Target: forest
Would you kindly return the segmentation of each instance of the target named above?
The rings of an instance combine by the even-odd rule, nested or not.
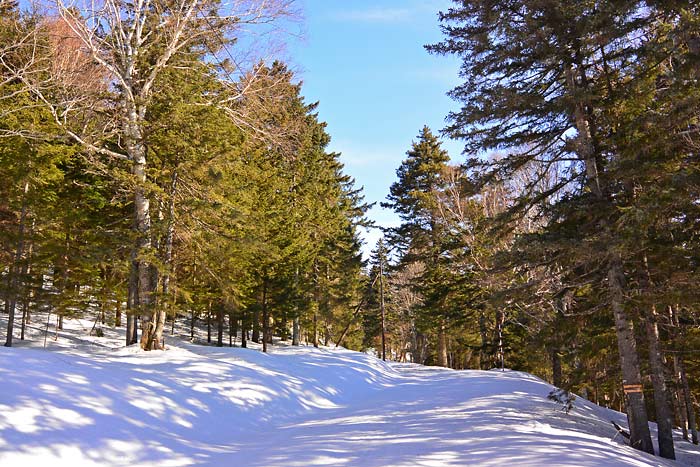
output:
[[[601,405],[627,413],[631,446],[654,453],[648,421],[658,423],[659,455],[674,458],[673,427],[681,427],[684,438],[698,444],[697,414],[700,391],[700,316],[698,308],[700,237],[700,4],[690,1],[454,0],[452,8],[438,14],[443,41],[425,46],[428,53],[459,57],[461,84],[448,93],[456,101],[445,128],[423,128],[406,137],[406,154],[382,204],[402,220],[395,228],[376,225],[366,216],[370,206],[329,145],[331,138],[290,65],[267,57],[257,39],[296,19],[293,0],[107,0],[88,8],[56,2],[45,8],[23,8],[14,0],[0,0],[0,201],[0,295],[7,318],[6,347],[25,337],[25,328],[40,316],[60,329],[65,318],[90,317],[95,334],[104,326],[123,328],[125,345],[137,344],[144,350],[162,350],[175,325],[206,326],[209,344],[227,346],[261,343],[265,352],[275,338],[373,352],[383,359],[462,369],[509,368],[528,372]],[[366,262],[361,252],[363,228],[383,229],[383,236]],[[447,154],[440,137],[461,141],[463,154]],[[257,27],[261,36],[245,36]]]

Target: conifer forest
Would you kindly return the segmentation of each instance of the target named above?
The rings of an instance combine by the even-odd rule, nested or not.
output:
[[[630,448],[674,460],[679,443],[697,444],[700,385],[700,2],[676,0],[452,0],[450,8],[432,12],[441,40],[424,45],[424,53],[459,60],[458,86],[446,90],[453,106],[442,128],[425,126],[405,135],[405,153],[380,202],[367,201],[360,181],[347,174],[341,154],[330,149],[332,136],[292,59],[276,54],[303,18],[302,4],[292,0],[107,0],[85,2],[0,0],[0,319],[5,347],[21,347],[32,338],[44,345],[72,322],[86,323],[95,340],[113,331],[121,346],[168,357],[168,347],[180,339],[219,348],[244,347],[272,354],[282,345],[367,352],[384,361],[466,370],[508,369],[532,374],[575,398],[573,407],[585,400],[625,414],[623,431]],[[371,208],[391,211],[398,222],[385,226],[370,216]],[[362,252],[365,231],[381,232],[379,241]],[[463,153],[448,153],[444,141],[458,141]]]

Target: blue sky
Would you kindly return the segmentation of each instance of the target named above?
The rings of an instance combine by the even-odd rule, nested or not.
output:
[[[446,114],[458,106],[444,94],[459,83],[458,75],[459,63],[455,58],[429,55],[422,46],[441,40],[437,12],[450,6],[450,0],[300,0],[305,14],[303,38],[291,47],[290,56],[304,83],[303,92],[308,102],[320,101],[319,118],[327,122],[332,141],[330,149],[341,153],[346,172],[354,177],[358,186],[363,186],[367,202],[384,201],[391,184],[396,179],[395,172],[420,129],[427,124],[436,132],[444,127]],[[383,227],[399,222],[392,212],[377,206],[370,213],[370,217]],[[455,161],[461,161],[461,146],[457,142],[445,141],[444,146]],[[380,233],[372,232],[365,234],[367,252],[373,247]]]

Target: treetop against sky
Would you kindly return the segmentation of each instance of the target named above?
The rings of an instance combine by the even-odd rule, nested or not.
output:
[[[422,126],[428,125],[436,132],[443,128],[445,115],[456,106],[445,93],[459,83],[457,59],[429,55],[422,46],[441,40],[437,14],[451,5],[450,0],[355,0],[351,2],[336,0],[300,0],[305,16],[303,38],[294,44],[290,51],[291,61],[298,66],[304,85],[304,94],[308,101],[320,101],[320,120],[328,122],[328,131],[332,138],[330,150],[341,152],[347,173],[355,177],[359,186],[364,186],[368,202],[383,201],[396,177],[395,172]],[[398,223],[393,213],[376,205],[369,214],[379,225],[388,226]],[[461,148],[459,142],[445,141],[444,146],[455,160],[460,160]],[[366,233],[366,253],[375,245],[379,231]]]
[[[320,101],[320,120],[328,122],[328,132],[332,138],[330,150],[340,152],[348,174],[355,178],[358,186],[363,186],[368,203],[383,201],[395,176],[395,171],[421,128],[426,124],[438,133],[445,125],[445,116],[456,106],[445,94],[459,83],[459,62],[454,58],[429,55],[423,46],[441,40],[437,14],[452,5],[449,0],[297,0],[295,9],[302,13],[301,32],[297,40],[290,40],[286,59],[304,82],[303,94],[308,102]],[[393,226],[398,221],[395,215],[377,204],[368,215],[381,226]],[[444,146],[455,160],[460,161],[461,143],[445,140]],[[380,234],[376,230],[365,234],[366,244],[364,249],[367,256]],[[290,35],[295,36],[300,28],[296,22],[290,29]],[[29,7],[28,0],[19,2],[24,9]]]

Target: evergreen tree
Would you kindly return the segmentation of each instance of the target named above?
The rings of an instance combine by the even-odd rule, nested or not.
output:
[[[533,211],[545,222],[538,230],[517,239],[513,248],[532,279],[535,264],[556,264],[561,282],[554,296],[568,292],[581,293],[586,287],[607,288],[605,298],[614,316],[632,446],[653,453],[642,391],[641,369],[634,332],[635,313],[631,313],[630,284],[634,282],[638,253],[627,245],[627,227],[634,226],[621,215],[637,195],[634,168],[640,166],[625,154],[639,151],[641,135],[631,122],[639,120],[638,114],[649,110],[648,99],[657,99],[659,64],[670,58],[656,21],[666,17],[671,24],[680,24],[686,1],[669,8],[635,1],[607,3],[518,2],[512,5],[475,1],[465,2],[441,15],[446,41],[428,47],[429,51],[462,56],[465,83],[452,91],[451,96],[464,104],[461,110],[451,114],[447,132],[466,141],[465,151],[471,155],[504,148],[511,152],[505,157],[486,164],[474,156],[468,164],[477,187],[503,183],[527,165],[562,166],[555,183],[543,190],[538,178],[526,184],[502,218],[509,224]],[[662,423],[659,431],[662,456],[674,457],[670,429]],[[590,303],[599,307],[600,300]]]
[[[134,242],[133,263],[135,269],[129,282],[131,300],[140,314],[142,330],[141,347],[152,350],[161,340],[158,312],[155,308],[156,285],[153,280],[153,264],[154,238],[149,173],[153,167],[149,155],[146,138],[148,108],[152,103],[157,80],[164,73],[177,67],[178,60],[202,61],[205,54],[212,58],[228,45],[233,44],[241,22],[252,24],[263,22],[267,24],[287,12],[287,2],[257,2],[242,6],[237,3],[201,2],[194,0],[174,7],[166,2],[156,5],[116,1],[108,8],[54,4],[59,20],[38,25],[23,40],[29,52],[39,51],[35,38],[53,29],[48,49],[53,55],[48,59],[28,52],[24,62],[6,66],[10,72],[20,77],[22,86],[42,104],[62,133],[90,153],[105,158],[95,162],[99,166],[115,160],[125,163],[131,172],[130,189],[133,195]],[[210,93],[221,107],[240,101],[241,93],[234,82],[228,82],[228,93]],[[34,65],[39,65],[43,73],[36,73]],[[94,24],[100,24],[99,33],[92,28]],[[235,110],[226,114],[235,116]]]
[[[383,238],[380,238],[377,243],[371,254],[369,275],[372,281],[373,286],[369,290],[370,296],[367,300],[367,308],[364,314],[363,326],[365,335],[364,347],[374,347],[376,336],[380,337],[379,354],[383,360],[386,360],[387,338],[387,330],[389,319],[387,311],[388,291],[388,282],[387,278],[389,269],[388,252]]]
[[[437,365],[447,366],[447,327],[448,313],[444,295],[439,289],[442,284],[440,276],[445,252],[443,227],[439,218],[437,197],[439,192],[444,189],[445,184],[441,176],[449,160],[447,152],[442,149],[438,140],[426,125],[421,131],[397,172],[398,181],[393,183],[386,201],[382,206],[393,209],[402,220],[402,224],[389,230],[389,242],[401,255],[401,261],[405,263],[420,262],[424,267],[421,293],[423,300],[421,307],[426,326],[436,330],[437,338]]]

